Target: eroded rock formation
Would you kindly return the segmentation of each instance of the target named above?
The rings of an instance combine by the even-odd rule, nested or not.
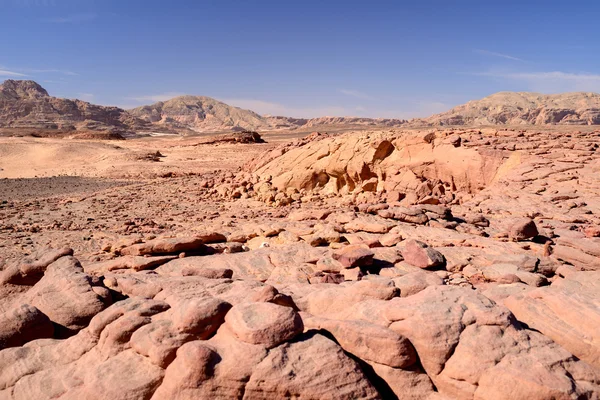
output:
[[[466,130],[462,131],[365,133],[336,136],[318,135],[273,149],[249,163],[241,171],[161,181],[158,196],[166,220],[183,224],[161,227],[161,213],[152,216],[159,222],[132,220],[112,227],[105,213],[103,230],[115,232],[100,244],[91,239],[70,248],[58,247],[0,263],[0,399],[156,399],[236,398],[245,399],[597,399],[600,394],[599,299],[600,198],[598,132],[569,133]],[[94,223],[95,210],[130,213],[152,199],[140,184],[62,204],[71,217]],[[24,218],[29,228],[45,209],[15,202],[1,214],[18,235]],[[190,209],[168,208],[176,202],[189,201]],[[52,225],[35,228],[48,232],[63,228]],[[206,216],[194,219],[202,209]]]

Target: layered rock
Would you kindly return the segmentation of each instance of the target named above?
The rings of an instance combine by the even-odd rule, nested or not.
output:
[[[282,116],[265,116],[266,119],[274,129],[289,129],[308,128],[325,129],[328,127],[335,127],[344,126],[349,128],[356,127],[399,127],[409,121],[400,119],[352,117],[320,117],[307,119],[305,118],[293,118]]]

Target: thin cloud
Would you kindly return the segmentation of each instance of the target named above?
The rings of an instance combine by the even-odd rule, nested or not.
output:
[[[53,73],[60,74],[68,76],[76,76],[80,75],[70,70],[52,69],[30,69],[26,68],[24,69],[20,69],[24,72],[35,74],[40,73],[40,74],[49,73]]]
[[[520,58],[505,54],[501,53],[494,52],[486,50],[478,49],[474,49],[475,52],[479,54],[484,55],[502,58],[521,62],[526,62],[526,61]]]
[[[70,15],[47,18],[42,19],[43,22],[60,24],[77,23],[91,21],[97,18],[97,14],[93,13],[81,13],[75,14]]]
[[[79,74],[70,70],[63,69],[49,68],[31,68],[15,67],[11,67],[4,65],[0,65],[0,75],[11,76],[28,76],[38,74],[59,74],[67,76],[78,76]]]
[[[132,100],[143,103],[144,102],[158,102],[170,100],[170,99],[184,95],[183,93],[175,92],[169,92],[160,94],[141,96],[133,97],[129,97],[126,99]]]
[[[55,0],[13,0],[14,3],[18,5],[27,7],[38,6],[46,6],[44,7],[52,6],[56,6],[56,4]]]
[[[339,92],[347,96],[367,100],[373,100],[375,99],[371,96],[366,94],[355,90],[341,89],[340,88]]]
[[[306,108],[302,107],[292,107],[277,103],[254,99],[222,99],[223,102],[230,105],[251,110],[259,114],[264,115],[282,116],[300,118],[308,118],[326,116],[345,116],[349,112],[345,108],[336,106],[310,107]]]
[[[600,74],[580,73],[573,73],[560,71],[538,72],[497,72],[492,71],[475,74],[476,75],[524,82],[529,89],[538,91],[549,92],[580,91],[600,91]]]
[[[82,100],[88,101],[92,101],[94,99],[95,95],[91,93],[78,93],[78,97]]]
[[[0,76],[15,77],[26,77],[27,75],[18,72],[6,70],[1,70],[0,68]]]
[[[502,77],[514,79],[551,80],[564,80],[578,82],[596,82],[600,81],[600,75],[596,74],[580,74],[557,71],[553,71],[551,72],[535,72],[505,73],[494,73],[490,72],[486,73],[482,73],[479,75]]]
[[[292,107],[277,103],[254,99],[222,99],[223,103],[254,111],[262,115],[282,116],[300,118],[311,118],[329,116],[358,116],[372,118],[381,118],[408,119],[418,117],[425,117],[450,109],[448,104],[436,101],[423,101],[411,102],[409,107],[400,107],[397,109],[390,109],[386,110],[379,108],[374,109],[361,106],[349,108],[334,106],[312,107]]]

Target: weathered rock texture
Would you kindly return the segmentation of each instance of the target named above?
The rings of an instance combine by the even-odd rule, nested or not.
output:
[[[477,149],[465,146],[455,146],[452,135],[444,132],[416,133],[399,131],[392,133],[356,133],[313,141],[288,150],[253,171],[261,177],[272,177],[271,185],[281,190],[292,188],[299,190],[321,188],[331,193],[370,192],[398,192],[404,195],[409,191],[417,194],[421,200],[435,192],[438,197],[443,197],[453,191],[473,192],[482,189],[492,181],[509,154],[499,149]]]
[[[600,395],[600,242],[596,230],[600,226],[599,133],[590,129],[584,132],[528,131],[454,131],[353,133],[334,137],[318,134],[273,149],[246,165],[246,170],[160,180],[149,186],[138,183],[76,199],[0,203],[1,231],[14,242],[1,241],[4,261],[0,261],[0,399],[186,399],[209,398],[270,399],[597,399]],[[60,242],[54,250],[28,251],[23,236]],[[13,243],[22,243],[28,257],[16,258]],[[57,209],[62,213],[61,225],[55,220]]]

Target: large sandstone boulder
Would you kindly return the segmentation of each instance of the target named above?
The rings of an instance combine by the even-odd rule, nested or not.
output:
[[[412,265],[423,269],[442,266],[446,263],[444,256],[438,251],[430,247],[424,242],[413,240],[406,240],[403,244],[402,254],[406,262]]]
[[[49,317],[53,322],[72,331],[82,329],[87,325],[91,318],[105,308],[107,299],[101,296],[106,294],[104,287],[100,293],[92,287],[91,278],[84,271],[77,259],[71,256],[64,256],[48,266],[42,279],[33,286],[23,297],[21,301],[32,305]]]
[[[269,303],[249,303],[235,306],[227,315],[225,320],[230,331],[239,339],[247,343],[264,345],[267,348],[271,348],[291,339],[298,334],[302,332],[303,326],[301,318],[293,309]]]
[[[0,273],[0,283],[7,283],[23,285],[33,285],[42,277],[47,267],[60,258],[69,255],[73,255],[73,250],[69,248],[41,250],[19,262],[10,265]]]
[[[21,346],[32,340],[44,338],[51,338],[54,332],[54,328],[50,319],[37,308],[27,304],[23,304],[5,312],[0,315],[0,350],[9,347]]]
[[[365,376],[363,372],[356,362],[347,356],[339,346],[329,339],[321,335],[307,335],[294,342],[285,344],[271,351],[263,361],[255,367],[246,387],[245,398],[250,399],[281,398],[333,399],[375,399],[379,398],[378,392]]]
[[[492,179],[503,161],[502,153],[480,153],[473,149],[455,146],[438,139],[435,135],[426,137],[408,132],[396,132],[392,134],[373,133],[345,135],[313,142],[290,150],[255,170],[259,176],[272,177],[272,184],[281,191],[291,187],[298,189],[311,189],[322,187],[331,192],[376,191],[416,191],[424,180],[437,180],[451,184],[458,190],[475,191],[486,186]],[[432,193],[423,193],[424,197]]]

